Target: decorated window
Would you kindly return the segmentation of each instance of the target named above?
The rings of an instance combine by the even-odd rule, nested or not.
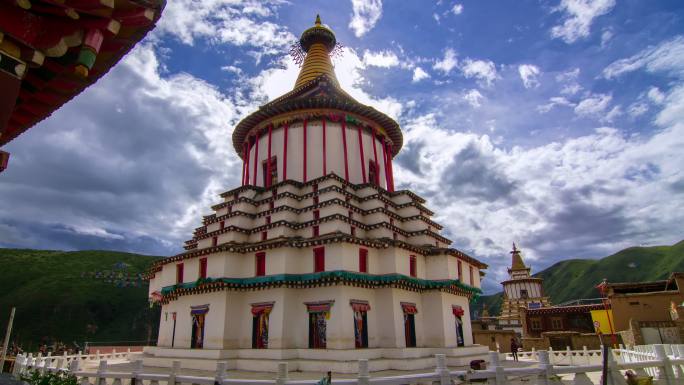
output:
[[[416,256],[414,255],[410,255],[409,260],[409,264],[410,276],[413,277],[417,277],[417,265]]]
[[[192,327],[191,334],[191,348],[195,349],[195,348],[199,349],[203,348],[204,337],[205,323],[205,317],[209,310],[209,305],[205,304],[207,305],[191,306]]]
[[[368,272],[368,250],[364,248],[360,248],[359,251],[359,272],[366,273]]]
[[[207,259],[206,257],[204,258],[200,258],[199,263],[199,278],[207,278]]]
[[[455,326],[456,332],[457,346],[464,346],[464,342],[463,323],[462,318],[465,313],[464,309],[458,305],[452,305],[452,311],[454,315],[455,319]]]
[[[265,187],[269,187],[273,185],[278,183],[277,162],[277,158],[274,156],[270,158],[270,176],[269,173],[269,162],[266,160],[262,161],[262,166],[263,184]]]
[[[457,261],[457,266],[458,280],[462,282],[462,261],[460,260]]]
[[[416,347],[415,319],[415,314],[419,313],[418,312],[415,303],[401,302],[400,304],[402,308],[404,316],[404,323],[405,345],[407,347]]]
[[[540,330],[542,329],[541,320],[538,318],[534,318],[530,319],[530,326],[532,330]]]
[[[251,312],[253,316],[252,345],[252,349],[264,349],[268,348],[269,316],[273,307],[274,302],[269,302],[267,303],[256,303],[251,305],[252,307]]]
[[[313,249],[314,259],[314,272],[320,272],[325,271],[325,248],[323,247],[318,247]]]
[[[259,252],[255,254],[255,264],[256,276],[264,276],[266,272],[265,252]]]
[[[319,302],[315,302],[305,303],[309,317],[309,339],[308,344],[309,348],[318,349],[325,349],[327,345],[327,321],[330,317],[331,307],[334,301],[323,301]]]
[[[183,283],[184,279],[184,267],[183,263],[180,263],[176,265],[176,283],[178,284]]]
[[[354,316],[355,345],[356,348],[368,348],[368,330],[367,313],[370,309],[368,301],[358,300],[350,300],[350,304],[353,310]]]
[[[563,328],[563,323],[562,318],[555,318],[555,317],[551,319],[551,323],[552,329],[557,330],[562,330]]]
[[[379,185],[379,174],[378,170],[379,170],[378,166],[376,162],[372,160],[369,160],[368,175],[368,179],[369,183],[370,183],[377,186]]]

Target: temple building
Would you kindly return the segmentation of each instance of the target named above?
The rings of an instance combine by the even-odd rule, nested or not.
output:
[[[165,5],[165,0],[16,0],[12,1],[0,1],[0,148],[42,120],[99,79],[154,27]],[[0,150],[0,173],[8,167],[9,153]]]
[[[513,330],[521,336],[523,333],[522,319],[524,316],[523,309],[532,309],[550,306],[549,299],[544,295],[542,278],[535,278],[530,275],[531,268],[526,266],[519,250],[514,243],[513,249],[510,253],[512,257],[511,266],[508,270],[509,279],[501,283],[503,286],[503,301],[501,313],[497,318],[497,323],[501,328]]]
[[[222,202],[215,205],[185,245],[186,252],[158,261],[150,270],[150,298],[162,306],[157,347],[146,348],[145,366],[170,366],[172,360],[182,359],[182,367],[214,369],[217,361],[226,361],[229,369],[276,371],[278,362],[288,361],[290,370],[356,372],[358,358],[368,358],[370,371],[433,368],[435,353],[445,353],[449,364],[457,367],[486,355],[487,347],[472,344],[469,301],[480,293],[480,272],[486,264],[450,246],[451,241],[439,233],[443,226],[433,221],[424,199],[407,190],[395,190],[392,161],[402,147],[402,132],[396,121],[373,108],[359,103],[340,87],[329,55],[337,49],[335,34],[317,18],[314,26],[304,31],[294,54],[303,63],[293,90],[263,106],[240,122],[233,131],[233,148],[243,160],[241,186],[221,194]]]

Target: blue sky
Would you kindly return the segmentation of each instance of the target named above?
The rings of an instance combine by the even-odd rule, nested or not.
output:
[[[677,1],[552,0],[548,1],[306,1],[172,0],[155,30],[107,75],[52,116],[5,147],[12,153],[10,168],[0,176],[0,246],[63,249],[112,249],[173,256],[218,199],[218,194],[239,185],[240,163],[230,144],[234,124],[261,104],[291,89],[298,70],[288,55],[290,46],[319,13],[346,49],[334,62],[340,83],[356,98],[396,118],[404,130],[405,146],[395,162],[396,183],[425,197],[456,247],[490,264],[484,289],[496,291],[509,263],[510,244],[515,240],[536,272],[566,258],[598,258],[632,245],[670,244],[683,239],[684,196],[684,3]]]

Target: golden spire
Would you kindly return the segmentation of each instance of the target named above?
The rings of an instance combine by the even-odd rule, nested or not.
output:
[[[301,36],[300,40],[300,44],[306,55],[302,66],[294,87],[295,89],[324,74],[326,75],[336,84],[338,84],[329,54],[335,48],[336,42],[334,32],[322,24],[319,14],[317,15],[314,26],[304,31]]]
[[[516,246],[514,242],[513,245],[513,249],[510,253],[512,254],[512,263],[511,270],[520,270],[527,269],[527,268],[524,263],[520,254],[520,250],[516,248]]]

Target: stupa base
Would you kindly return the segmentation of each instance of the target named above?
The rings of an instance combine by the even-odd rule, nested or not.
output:
[[[384,348],[348,349],[232,349],[228,350],[210,349],[192,349],[153,347],[145,347],[143,362],[144,366],[161,367],[171,367],[173,361],[181,361],[181,368],[215,371],[217,362],[226,362],[228,370],[264,372],[277,372],[278,362],[288,362],[288,371],[316,372],[358,373],[358,359],[367,359],[370,372],[390,370],[409,370],[434,369],[436,365],[435,354],[445,354],[449,368],[466,367],[473,359],[487,359],[488,346],[473,345],[468,347],[450,348]]]

